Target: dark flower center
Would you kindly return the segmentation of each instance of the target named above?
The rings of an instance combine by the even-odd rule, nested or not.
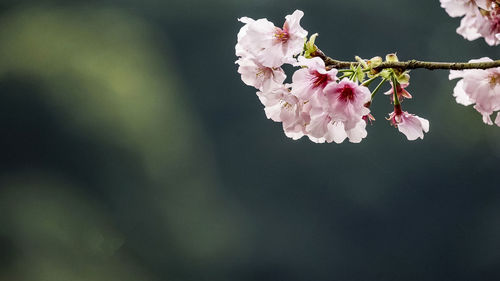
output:
[[[322,88],[326,87],[327,83],[331,80],[329,76],[326,74],[322,74],[317,71],[314,71],[313,76],[314,74],[313,84],[313,88],[321,87]]]
[[[339,99],[344,102],[350,101],[354,99],[355,95],[354,89],[350,86],[348,85],[344,85],[342,89],[340,91]]]
[[[497,5],[493,11],[489,13],[491,24],[491,33],[496,34],[496,33],[500,33],[500,4],[497,4]]]

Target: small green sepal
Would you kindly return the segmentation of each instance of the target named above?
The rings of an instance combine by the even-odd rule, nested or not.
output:
[[[315,41],[317,37],[320,34],[316,33],[312,35],[311,35],[308,41],[305,43],[304,48],[304,57],[308,58],[312,58],[313,57],[312,54],[314,54],[318,49],[316,45],[315,46]]]

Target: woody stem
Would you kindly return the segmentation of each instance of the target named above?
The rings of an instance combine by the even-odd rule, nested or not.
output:
[[[476,62],[472,63],[462,62],[433,62],[413,60],[397,62],[383,62],[379,65],[372,69],[379,70],[390,68],[398,69],[403,71],[405,70],[422,68],[431,70],[440,69],[453,70],[476,69],[487,69],[491,68],[500,67],[500,60],[489,62]],[[358,62],[342,61],[333,59],[327,56],[318,49],[312,56],[320,57],[324,61],[326,66],[329,66],[335,68],[348,68],[352,65],[356,65],[360,63]]]

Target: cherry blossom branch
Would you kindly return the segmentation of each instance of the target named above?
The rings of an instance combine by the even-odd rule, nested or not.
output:
[[[373,69],[377,70],[391,68],[395,68],[401,70],[415,69],[419,68],[423,68],[431,70],[440,69],[453,70],[476,69],[487,69],[491,68],[500,67],[500,60],[489,62],[477,62],[473,63],[457,62],[433,62],[413,60],[398,62],[383,62]],[[312,56],[319,57],[324,61],[326,66],[337,68],[348,68],[352,65],[356,65],[360,62],[353,62],[336,60],[329,57],[319,50],[310,55]]]
[[[500,125],[500,59],[494,61],[487,57],[471,60],[467,62],[433,62],[413,60],[400,61],[395,53],[387,54],[384,60],[380,55],[365,60],[356,55],[354,61],[342,61],[333,59],[324,54],[315,44],[318,33],[307,36],[308,32],[299,25],[304,13],[297,9],[292,15],[287,15],[282,29],[266,19],[255,20],[245,17],[239,19],[244,25],[237,34],[238,41],[235,47],[239,72],[244,83],[257,89],[257,95],[264,106],[267,118],[281,123],[286,136],[296,140],[306,135],[311,141],[319,143],[341,143],[347,139],[351,142],[358,143],[367,136],[366,125],[375,120],[370,108],[376,93],[388,82],[391,87],[383,94],[389,97],[394,109],[386,119],[411,141],[424,138],[424,133],[429,132],[429,120],[403,110],[402,101],[413,97],[406,88],[411,84],[409,70],[421,68],[430,70],[441,69],[449,71],[448,79],[459,79],[452,93],[458,104],[471,105],[481,114],[484,123]],[[462,34],[465,38],[476,37],[480,33],[489,45],[500,45],[500,0],[463,0],[459,1],[441,0],[441,4],[455,16],[466,14],[461,24],[473,21],[473,26],[466,26],[467,32]],[[282,65],[289,64],[297,68],[291,77],[291,83],[285,83],[287,76]],[[368,87],[375,81],[381,79],[373,91]],[[497,114],[493,123],[492,114]]]

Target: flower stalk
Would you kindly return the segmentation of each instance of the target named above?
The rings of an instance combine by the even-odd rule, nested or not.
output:
[[[372,101],[375,95],[381,87],[388,79],[389,78],[383,78],[382,80],[376,87],[372,92],[371,95],[371,99]]]

